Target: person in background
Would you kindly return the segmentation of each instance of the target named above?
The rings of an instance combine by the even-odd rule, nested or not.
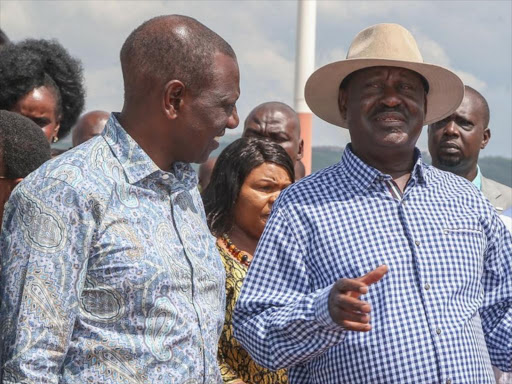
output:
[[[326,121],[349,130],[351,141],[345,148],[341,161],[286,188],[275,203],[238,299],[233,319],[236,338],[258,363],[270,369],[287,368],[290,383],[354,384],[379,383],[466,383],[495,384],[492,363],[505,371],[512,371],[512,238],[490,203],[467,180],[424,163],[416,144],[423,127],[452,114],[463,100],[464,87],[459,77],[448,69],[425,63],[411,33],[398,24],[378,24],[361,31],[352,42],[346,60],[330,63],[314,72],[305,85],[305,99],[313,113]]]
[[[295,162],[295,168],[294,166],[295,172],[295,181],[297,181],[305,177],[305,167],[301,160],[299,160]]]
[[[479,154],[487,145],[491,137],[491,131],[489,127],[490,115],[490,110],[487,102],[480,92],[466,84],[464,98],[461,104],[454,113],[440,121],[428,125],[428,145],[432,160],[432,165],[447,172],[451,172],[472,182],[494,206],[498,214],[502,214],[506,209],[512,206],[512,188],[487,178],[483,176],[478,164]],[[498,383],[512,382],[512,374],[504,373],[494,368]],[[507,224],[508,220],[504,217],[503,221]]]
[[[32,121],[16,113],[0,110],[0,228],[1,230],[4,207],[14,187],[23,179],[45,162],[51,158],[51,152],[50,145],[40,128]]]
[[[432,165],[445,171],[451,172],[468,180],[474,184],[493,205],[499,214],[512,205],[512,188],[484,177],[478,165],[479,154],[487,145],[491,137],[491,131],[489,127],[490,111],[486,99],[477,91],[471,87],[466,85],[464,98],[461,104],[454,113],[440,121],[428,125],[428,145],[432,160]]]
[[[0,252],[2,259],[0,290],[2,329],[0,333],[0,382],[9,383],[186,383],[217,384],[222,382],[217,361],[218,342],[224,320],[225,298],[225,273],[213,238],[208,228],[195,173],[190,163],[202,163],[219,144],[215,138],[239,125],[236,103],[240,94],[238,62],[231,46],[217,34],[193,18],[177,15],[165,15],[148,20],[135,29],[124,42],[120,54],[125,96],[122,113],[112,113],[102,134],[46,163],[22,181],[14,190],[4,214],[4,226],[0,235]]]
[[[226,317],[219,345],[219,360],[223,377],[225,383],[268,384],[288,383],[285,371],[271,372],[257,365],[234,338],[232,326],[232,315],[245,276],[275,200],[281,191],[292,183],[294,179],[293,162],[281,146],[267,139],[241,138],[228,145],[218,158],[212,173],[212,180],[203,193],[203,198],[208,224],[217,241],[217,246],[220,252],[226,272]]]
[[[84,114],[80,117],[72,129],[72,147],[75,147],[96,136],[100,135],[104,128],[111,114],[105,111],[95,110],[96,111],[91,111]]]
[[[300,121],[298,116],[294,109],[284,103],[272,101],[261,104],[256,107],[250,112],[245,121],[242,137],[250,137],[267,138],[281,145],[286,151],[292,160],[294,164],[303,157],[303,141],[300,136]]]
[[[211,157],[205,162],[200,164],[198,172],[198,183],[201,194],[204,191],[210,182],[213,169],[217,160],[217,157]]]
[[[56,142],[67,135],[82,111],[85,100],[85,94],[81,62],[77,59],[72,57],[62,45],[54,40],[42,40],[28,39],[21,42],[4,46],[0,58],[0,109],[16,112],[33,120],[43,131],[50,143]]]

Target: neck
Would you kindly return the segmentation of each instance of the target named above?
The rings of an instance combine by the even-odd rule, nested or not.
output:
[[[472,182],[476,177],[478,172],[477,167],[477,162],[470,164],[465,164],[462,162],[455,166],[446,166],[437,162],[433,160],[432,165],[442,170],[453,173],[466,179]]]
[[[352,148],[354,154],[367,164],[375,168],[381,172],[389,175],[394,179],[398,179],[411,174],[414,164],[414,150],[409,150],[405,151],[395,150],[388,151],[384,150],[379,153],[359,153],[353,145]]]
[[[170,171],[175,160],[170,154],[171,152],[167,146],[167,143],[162,140],[162,136],[158,130],[162,125],[159,111],[152,110],[149,106],[150,102],[137,102],[125,103],[119,118],[120,123],[126,131],[137,143],[160,169],[166,171]]]
[[[235,244],[237,248],[251,255],[252,256],[256,249],[258,243],[258,239],[256,239],[249,235],[245,232],[235,225],[234,224],[232,228],[227,234],[231,241]]]

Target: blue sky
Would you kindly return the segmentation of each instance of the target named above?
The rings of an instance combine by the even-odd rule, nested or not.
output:
[[[2,0],[0,4],[0,26],[12,40],[17,41],[29,37],[57,39],[84,63],[87,91],[86,110],[97,109],[119,111],[122,105],[123,90],[118,54],[123,41],[134,28],[144,21],[156,15],[178,13],[194,17],[224,37],[233,47],[238,56],[241,73],[241,95],[238,106],[242,120],[254,106],[264,101],[277,100],[293,105],[295,38],[297,3],[293,1],[217,1],[213,0],[165,1],[24,1]],[[393,22],[401,24],[410,30],[416,38],[425,61],[448,67],[458,73],[466,83],[481,91],[490,104],[492,139],[481,156],[499,155],[512,158],[512,1],[326,1],[318,0],[316,42],[316,67],[344,58],[353,37],[361,30],[371,25],[384,22]],[[314,118],[313,145],[345,145],[349,140],[347,131]],[[426,150],[426,139],[423,133],[417,145]]]

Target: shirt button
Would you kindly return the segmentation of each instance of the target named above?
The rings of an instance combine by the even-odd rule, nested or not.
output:
[[[429,290],[430,289],[430,285],[428,283],[424,285],[425,290]]]
[[[416,246],[419,246],[420,244],[420,242],[416,240],[415,243]]]
[[[452,380],[451,379],[447,379],[446,382],[446,384],[451,384],[452,382]]]
[[[441,334],[441,330],[442,329],[438,328],[437,327],[436,332],[439,336]]]
[[[166,180],[169,179],[169,175],[167,174],[163,174],[162,177],[162,179]]]

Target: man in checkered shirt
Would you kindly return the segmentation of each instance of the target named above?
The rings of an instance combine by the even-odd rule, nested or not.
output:
[[[340,162],[296,183],[281,193],[261,239],[238,301],[234,317],[235,336],[258,363],[271,369],[288,368],[290,383],[297,384],[477,383],[494,384],[492,364],[505,371],[512,371],[512,238],[490,204],[472,184],[464,179],[424,164],[415,145],[423,126],[452,114],[463,98],[463,83],[454,73],[441,67],[424,63],[413,36],[397,24],[380,24],[363,30],[353,41],[346,59],[320,68],[308,80],[305,91],[306,100],[312,111],[326,121],[349,129],[351,140]]]

